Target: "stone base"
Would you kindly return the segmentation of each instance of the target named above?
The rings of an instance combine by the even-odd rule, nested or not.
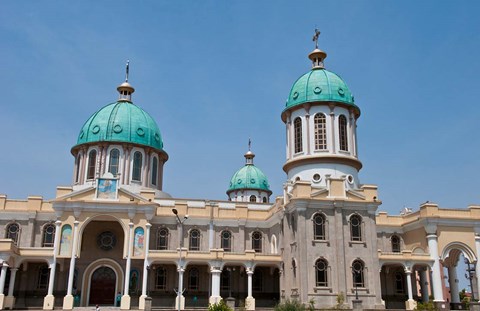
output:
[[[0,294],[0,309],[3,310],[5,305],[5,298],[6,298],[4,294]]]
[[[449,303],[448,303],[444,301],[435,301],[434,299],[434,304],[437,309],[437,310],[441,311],[450,310],[450,306]]]
[[[362,301],[363,300],[358,300],[354,299],[353,301],[352,299],[352,307],[353,311],[358,311],[363,310]]]
[[[64,297],[63,304],[63,310],[72,310],[74,305],[74,297],[71,295],[67,295]]]
[[[129,310],[131,305],[131,297],[128,295],[123,295],[121,299],[120,309],[123,310]]]
[[[219,303],[222,299],[222,297],[218,296],[210,296],[209,299],[209,304],[215,304]]]
[[[54,308],[54,301],[55,299],[53,295],[48,295],[44,297],[43,308],[45,310],[53,310]]]
[[[148,296],[144,295],[141,295],[139,298],[139,310],[145,310],[145,298]]]
[[[235,303],[236,301],[234,297],[229,297],[225,299],[226,301],[227,306],[233,310],[235,309]]]
[[[15,302],[15,297],[13,296],[6,296],[4,302],[4,309],[8,309],[12,310],[14,308]],[[53,308],[53,303],[52,305],[52,310]]]
[[[178,302],[179,298],[177,294],[175,301],[175,307],[177,311],[179,308],[179,303],[180,305],[180,310],[184,310],[185,308],[185,298],[182,294],[180,297],[180,303],[179,300]]]
[[[470,302],[469,306],[469,310],[472,311],[480,311],[480,302]]]
[[[245,309],[248,311],[256,310],[255,309],[255,299],[252,297],[247,297],[245,300]]]
[[[408,299],[405,303],[406,310],[414,310],[416,308],[417,304],[417,302],[416,301],[412,299]]]

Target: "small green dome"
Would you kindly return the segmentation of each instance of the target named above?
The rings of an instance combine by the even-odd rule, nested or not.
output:
[[[301,76],[293,85],[287,101],[285,110],[298,105],[309,102],[326,101],[340,102],[358,108],[354,103],[354,98],[346,83],[338,75],[323,68],[317,67]]]
[[[242,190],[247,189],[260,190],[265,191],[271,193],[266,175],[258,168],[252,164],[248,164],[238,170],[232,177],[230,183],[227,193],[236,190]]]
[[[95,142],[108,142],[133,143],[151,147],[158,150],[163,150],[163,144],[160,132],[157,124],[149,114],[129,101],[117,101],[102,108],[93,114],[84,124],[78,136],[77,145]]]

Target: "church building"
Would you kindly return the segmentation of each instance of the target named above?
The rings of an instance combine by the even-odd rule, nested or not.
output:
[[[72,185],[57,187],[55,198],[47,200],[35,195],[21,200],[0,196],[0,309],[26,308],[63,309],[96,305],[117,306],[122,310],[153,308],[179,308],[206,307],[223,299],[232,305],[250,310],[272,307],[282,301],[294,299],[316,308],[361,307],[365,309],[412,309],[420,302],[427,302],[430,296],[439,309],[461,309],[458,282],[466,271],[457,271],[459,259],[465,258],[473,295],[478,298],[480,271],[480,205],[460,209],[443,209],[433,203],[425,202],[414,212],[410,210],[394,216],[377,210],[382,203],[375,185],[362,183],[358,176],[363,164],[358,156],[357,121],[361,114],[361,108],[344,80],[325,66],[327,53],[318,48],[316,33],[315,48],[308,56],[312,67],[293,83],[280,119],[285,125],[286,147],[284,170],[286,177],[283,189],[275,189],[281,196],[273,198],[267,176],[254,163],[255,155],[249,146],[245,154],[245,164],[225,182],[226,195],[224,200],[203,200],[178,198],[164,191],[163,169],[169,158],[159,127],[154,119],[133,101],[134,87],[128,82],[128,64],[126,80],[117,87],[118,99],[94,112],[85,123],[78,122],[79,135],[72,149]]]

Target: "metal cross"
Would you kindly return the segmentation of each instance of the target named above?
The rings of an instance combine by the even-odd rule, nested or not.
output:
[[[251,151],[251,140],[249,137],[248,146],[248,150]]]
[[[315,41],[315,49],[318,49],[318,40],[320,33],[320,32],[316,27],[315,32],[315,33],[312,39],[312,41]]]
[[[125,82],[128,82],[129,70],[129,60],[127,60],[126,67],[126,75]]]

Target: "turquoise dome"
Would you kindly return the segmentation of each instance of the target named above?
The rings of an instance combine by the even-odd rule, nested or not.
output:
[[[304,103],[321,101],[330,102],[330,101],[343,103],[358,108],[354,103],[354,98],[346,83],[338,75],[323,68],[313,68],[313,69],[300,77],[293,85],[286,103],[286,107],[285,110]]]
[[[266,175],[258,168],[252,164],[248,164],[241,168],[232,176],[229,187],[227,191],[227,194],[232,191],[249,189],[254,190],[260,190],[265,191],[271,194],[271,192]]]
[[[150,115],[139,107],[128,101],[117,101],[102,108],[93,114],[84,124],[78,136],[77,145],[96,142],[107,142],[132,143],[150,147],[159,150],[163,150],[163,143],[158,125]]]

